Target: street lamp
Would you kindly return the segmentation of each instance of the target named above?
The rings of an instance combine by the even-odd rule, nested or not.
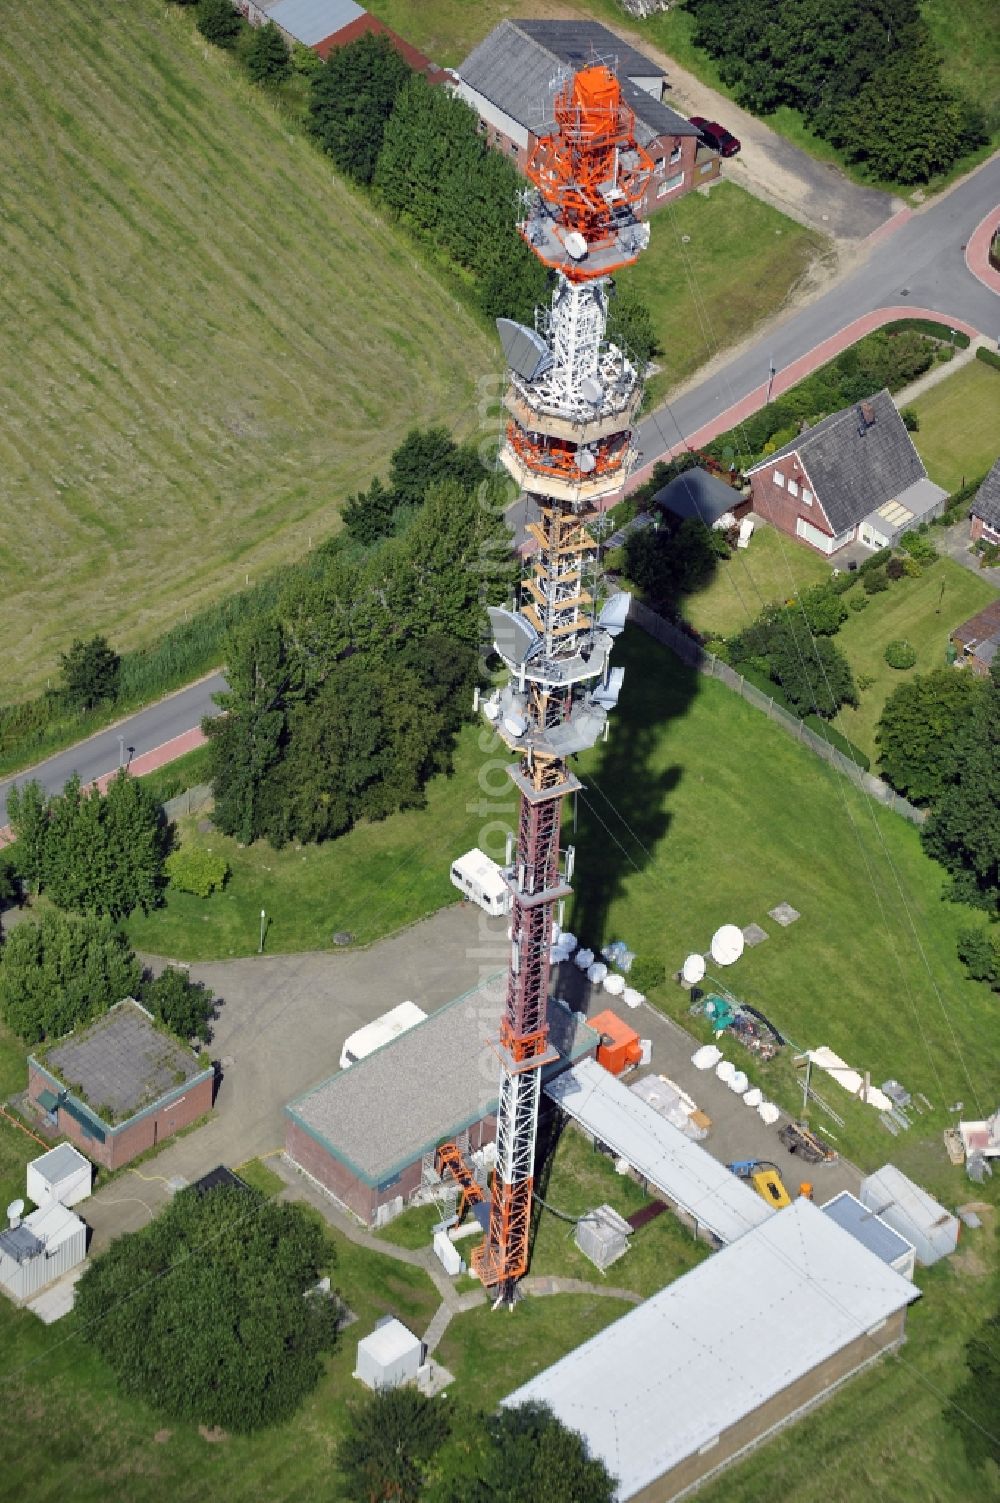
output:
[[[773,356],[769,358],[769,372],[766,397],[766,402],[770,402],[771,398],[773,383],[776,373]]]
[[[259,953],[263,953],[265,935],[266,911],[263,907],[260,912],[260,934]]]
[[[117,738],[119,745],[119,771],[124,767],[125,759],[125,739],[124,735],[119,734]]]

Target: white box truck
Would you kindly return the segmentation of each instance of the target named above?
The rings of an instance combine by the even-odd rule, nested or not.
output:
[[[345,1042],[340,1059],[340,1069],[346,1069],[424,1020],[427,1015],[422,1009],[411,1001],[407,1000],[369,1024],[351,1034]]]

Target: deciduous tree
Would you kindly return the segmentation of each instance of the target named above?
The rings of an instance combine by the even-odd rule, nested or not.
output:
[[[410,75],[410,69],[386,37],[367,34],[344,47],[334,49],[324,66],[314,74],[310,88],[309,123],[313,134],[341,170],[359,183],[371,183],[386,127],[400,90]]]
[[[956,768],[952,781],[944,788],[920,834],[926,850],[950,872],[952,897],[996,913],[1000,907],[1000,664],[994,663],[984,693],[956,744]]]
[[[398,1503],[418,1503],[425,1495],[424,1488],[429,1466],[449,1435],[448,1411],[437,1398],[430,1398],[410,1386],[372,1392],[349,1406],[347,1430],[338,1447],[336,1467],[346,1496],[360,1503],[383,1503],[383,1499]]]
[[[49,910],[37,922],[27,921],[16,926],[5,940],[0,957],[0,1013],[10,1028],[28,1044],[65,1034],[82,1022],[90,1020],[135,991],[141,971],[128,942],[107,917],[68,915]]]
[[[944,668],[920,675],[900,685],[887,700],[876,731],[881,771],[895,789],[919,805],[934,802],[954,779],[967,728],[971,725],[986,691],[984,683],[969,673],[958,673],[952,668]]]
[[[252,27],[243,54],[244,65],[251,80],[259,84],[276,84],[287,78],[293,70],[288,47],[276,24],[271,20],[260,26]]]
[[[192,1189],[182,1191],[142,1230],[120,1236],[88,1266],[77,1286],[76,1305],[80,1333],[112,1369],[122,1390],[174,1419],[248,1433],[287,1420],[317,1384],[324,1356],[335,1344],[340,1301],[313,1288],[334,1262],[334,1252],[319,1223],[302,1207],[266,1201],[252,1190],[220,1188],[201,1194]]]
[[[139,990],[139,999],[155,1017],[180,1038],[187,1039],[199,1038],[204,1044],[211,1040],[210,1022],[215,1015],[217,1002],[205,983],[192,982],[185,973],[172,966],[167,966],[155,977],[148,971],[143,974]]]

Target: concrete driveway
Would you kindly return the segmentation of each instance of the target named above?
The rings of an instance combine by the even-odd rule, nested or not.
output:
[[[971,551],[969,538],[970,524],[967,518],[930,536],[938,552],[944,554],[1000,590],[1000,566],[980,569],[979,555]]]
[[[190,1182],[220,1163],[231,1167],[282,1148],[284,1137],[283,1105],[293,1097],[336,1071],[345,1037],[407,998],[430,1012],[464,993],[507,963],[506,920],[491,920],[471,905],[458,904],[365,951],[258,957],[192,966],[191,978],[206,982],[223,1000],[211,1047],[212,1058],[220,1063],[222,1077],[212,1118],[205,1126],[171,1144],[146,1164],[127,1170],[86,1202],[81,1211],[94,1233],[91,1252],[99,1252],[113,1237],[146,1224],[180,1183]]]

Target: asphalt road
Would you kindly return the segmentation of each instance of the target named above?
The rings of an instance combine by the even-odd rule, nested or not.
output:
[[[913,306],[962,320],[989,337],[1000,339],[1000,297],[974,278],[964,262],[965,244],[986,213],[1000,202],[1000,153],[964,181],[875,244],[863,264],[811,304],[786,319],[757,344],[641,423],[637,432],[638,469],[652,462],[767,383],[769,362],[773,362],[779,385],[781,372],[856,319],[881,308]]]
[[[15,775],[0,782],[0,828],[7,823],[6,808],[7,794],[13,785],[32,778],[40,782],[46,791],[58,793],[72,774],[77,771],[86,785],[118,767],[121,750],[119,737],[124,737],[125,758],[137,757],[154,750],[201,723],[202,718],[219,713],[212,696],[226,687],[222,674],[215,674],[187,687],[27,771]]]

